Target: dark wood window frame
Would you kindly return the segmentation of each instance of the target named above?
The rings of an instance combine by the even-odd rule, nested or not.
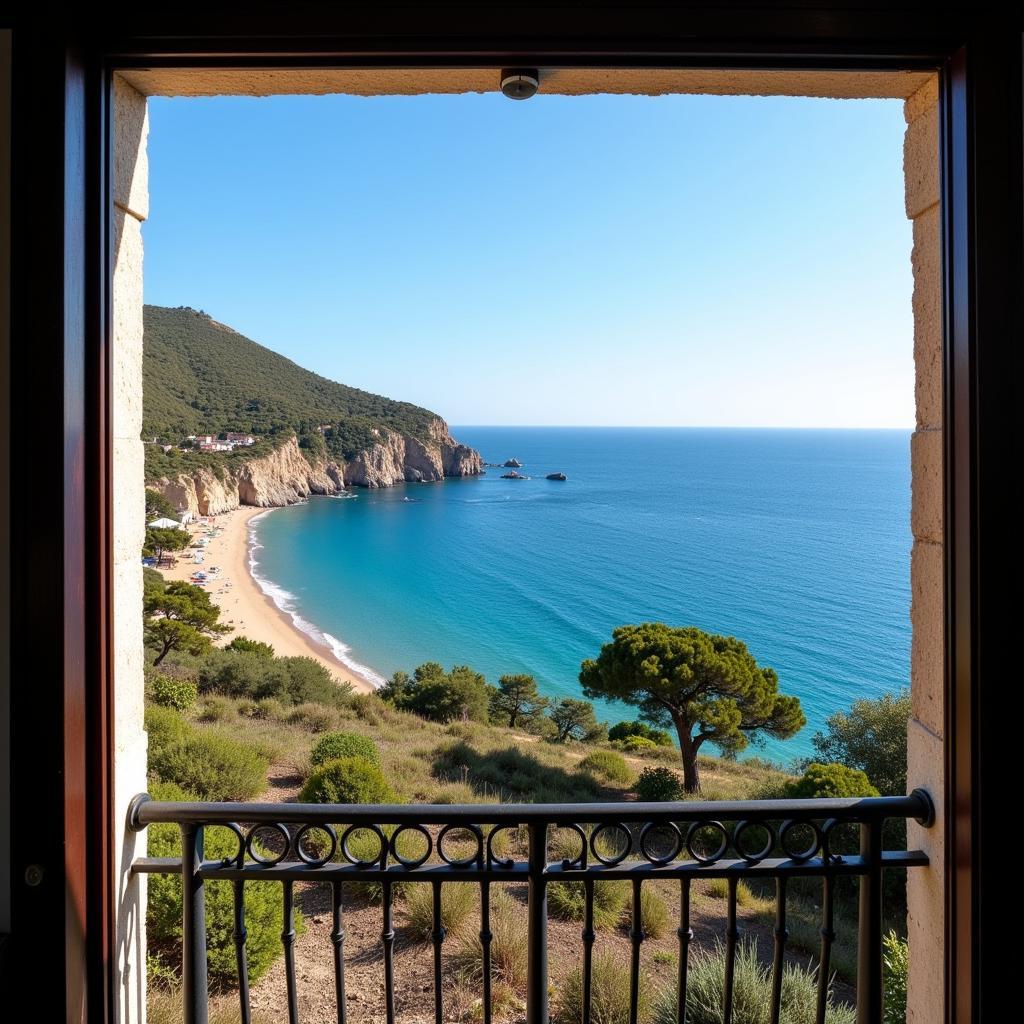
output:
[[[254,2],[242,14],[214,2],[197,16],[152,4],[115,23],[98,11],[55,10],[14,24],[12,216],[12,567],[13,911],[9,993],[29,996],[37,1020],[110,1020],[114,1011],[111,816],[110,430],[110,75],[117,67],[176,67],[661,66],[878,70],[933,69],[940,73],[943,222],[947,728],[945,737],[947,884],[946,980],[948,1020],[965,1024],[995,1013],[1011,977],[996,964],[1008,947],[1000,935],[1000,893],[982,868],[1007,852],[997,846],[1005,775],[996,771],[997,756],[1013,742],[1001,679],[1011,668],[1013,557],[1015,479],[1013,397],[1022,324],[1021,27],[974,28],[966,18],[925,5],[878,6],[795,2],[784,9],[728,3],[707,7],[462,10],[432,6],[373,14],[308,3],[287,11]]]

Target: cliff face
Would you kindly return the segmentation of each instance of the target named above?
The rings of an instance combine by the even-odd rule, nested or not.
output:
[[[406,481],[438,481],[444,478],[478,475],[483,471],[482,459],[476,451],[455,441],[443,420],[437,419],[432,424],[425,440],[382,429],[379,442],[347,463],[324,459],[312,464],[303,454],[294,437],[269,455],[254,459],[221,479],[207,468],[149,482],[176,507],[183,507],[197,515],[217,514],[244,505],[271,507],[293,504],[313,494],[337,494],[346,486],[383,487]]]

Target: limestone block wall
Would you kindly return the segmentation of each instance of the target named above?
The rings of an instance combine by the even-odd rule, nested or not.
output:
[[[913,291],[916,424],[911,443],[912,493],[911,619],[912,623],[911,676],[912,715],[908,728],[908,786],[927,789],[940,812],[935,825],[927,830],[910,823],[907,843],[930,854],[928,869],[908,871],[908,934],[910,946],[907,1024],[932,1024],[943,1019],[944,825],[942,813],[944,761],[944,641],[942,347],[938,83],[934,77],[905,100],[904,111],[907,124],[904,147],[906,213],[913,223]]]
[[[143,717],[142,571],[139,556],[145,533],[143,448],[142,444],[143,252],[141,226],[148,212],[148,169],[146,158],[148,120],[146,99],[123,80],[115,77],[113,100],[113,359],[111,396],[113,493],[113,608],[115,701],[113,711],[115,864],[117,1005],[119,1022],[134,1024],[145,1021],[145,876],[129,874],[133,858],[144,854],[145,839],[124,829],[128,804],[135,794],[146,790],[146,740]]]

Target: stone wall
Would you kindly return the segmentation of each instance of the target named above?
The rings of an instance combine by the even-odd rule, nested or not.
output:
[[[145,853],[145,839],[124,829],[128,804],[135,794],[146,790],[146,738],[143,721],[142,571],[139,554],[145,534],[144,459],[141,439],[142,419],[143,264],[142,223],[148,214],[147,107],[145,98],[123,80],[114,77],[113,158],[114,206],[112,211],[114,240],[113,279],[113,356],[111,400],[113,463],[113,667],[115,688],[113,734],[115,754],[113,770],[116,919],[116,953],[118,1021],[127,1022],[145,1021],[145,875],[130,875],[132,859]]]
[[[907,830],[910,847],[923,849],[931,857],[928,869],[908,871],[908,930],[910,945],[910,972],[908,982],[908,1024],[932,1024],[943,1019],[944,991],[943,933],[944,823],[941,812],[943,791],[944,679],[943,469],[942,407],[942,348],[938,93],[937,78],[933,78],[907,99],[904,108],[907,125],[904,147],[906,213],[913,223],[913,290],[916,426],[911,442],[912,498],[911,620],[912,624],[911,681],[912,716],[908,730],[908,787],[928,790],[939,811],[936,824],[926,831],[912,822]]]

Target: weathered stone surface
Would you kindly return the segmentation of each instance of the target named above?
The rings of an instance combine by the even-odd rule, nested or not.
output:
[[[919,430],[911,436],[912,497],[911,523],[913,535],[916,539],[941,543],[943,539],[942,527],[943,511],[943,455],[942,432],[938,430]]]
[[[912,714],[934,735],[942,737],[944,733],[944,569],[942,544],[919,540],[914,542],[911,561],[911,585],[912,593],[911,616],[912,629],[911,652],[911,692]]]
[[[445,422],[437,418],[431,426],[426,441],[384,429],[380,433],[380,441],[347,464],[328,459],[312,463],[307,459],[294,438],[270,454],[248,462],[240,469],[220,477],[210,469],[202,469],[173,478],[164,478],[152,483],[176,507],[185,508],[198,515],[217,514],[243,505],[274,507],[297,503],[313,494],[337,494],[346,486],[385,487],[405,481],[438,481],[445,478],[475,475],[482,472],[482,462],[477,452],[453,439]]]
[[[935,204],[915,218],[913,224],[913,247],[912,251],[913,289],[915,388],[917,426],[922,428],[939,429],[942,423],[942,392],[943,382],[940,218],[940,206]]]

